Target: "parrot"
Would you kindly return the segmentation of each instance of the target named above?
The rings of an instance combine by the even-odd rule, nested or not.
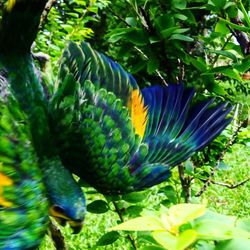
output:
[[[86,202],[84,194],[80,186],[72,176],[75,175],[103,194],[125,194],[130,192],[143,190],[163,182],[170,178],[172,169],[206,146],[225,129],[232,119],[227,117],[233,107],[228,103],[217,103],[212,99],[197,103],[193,102],[195,93],[194,88],[186,88],[183,83],[173,84],[166,86],[153,85],[140,89],[134,77],[106,55],[96,51],[87,43],[68,42],[61,59],[57,78],[54,83],[55,89],[50,96],[45,95],[41,78],[35,66],[31,51],[31,46],[37,34],[41,15],[47,0],[8,0],[3,11],[0,26],[0,104],[1,109],[0,118],[0,227],[6,229],[0,231],[0,249],[34,249],[39,245],[48,227],[49,215],[53,216],[62,224],[69,223],[75,233],[80,232],[86,213]]]
[[[31,51],[31,46],[37,34],[41,15],[47,0],[20,0],[12,1],[8,0],[2,11],[2,18],[0,24],[0,104],[1,108],[0,119],[0,225],[0,249],[12,250],[35,249],[41,242],[49,224],[49,215],[54,216],[63,226],[67,221],[75,234],[81,230],[86,211],[86,203],[84,194],[69,170],[64,167],[58,154],[51,135],[48,118],[48,103],[38,71],[35,66]]]

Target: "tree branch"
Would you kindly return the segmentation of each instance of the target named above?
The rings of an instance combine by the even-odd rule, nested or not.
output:
[[[233,134],[231,138],[227,143],[224,148],[217,157],[217,161],[216,165],[212,168],[209,178],[206,180],[205,181],[203,186],[199,192],[194,195],[197,197],[198,197],[202,195],[213,182],[212,178],[214,177],[216,171],[219,167],[220,162],[222,161],[229,147],[230,147],[235,143],[237,134],[238,134],[240,130],[243,126],[243,122],[240,122],[236,128],[236,129]]]
[[[125,222],[124,221],[122,213],[117,204],[114,200],[113,202],[112,202],[115,208],[115,212],[118,214],[119,218],[121,221],[121,222]],[[135,250],[137,249],[135,241],[131,235],[127,234],[127,237],[130,242],[132,246]]]
[[[68,249],[65,243],[64,237],[61,232],[59,228],[50,220],[49,229],[51,236],[52,239],[55,247],[56,249],[57,250],[66,250]]]
[[[243,185],[249,181],[250,181],[250,177],[248,177],[248,178],[236,184],[232,184],[220,182],[217,182],[213,180],[210,180],[210,183],[221,186],[223,186],[230,189],[234,189],[238,187]],[[200,180],[204,182],[208,181],[207,180],[203,180],[205,179],[197,178]]]
[[[50,11],[54,4],[57,0],[49,0],[46,5],[44,10],[41,16],[40,24],[39,29],[41,29],[45,24],[47,20],[48,15]]]

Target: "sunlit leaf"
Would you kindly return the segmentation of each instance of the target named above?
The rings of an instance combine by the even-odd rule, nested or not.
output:
[[[116,226],[111,228],[110,230],[117,230],[136,231],[148,231],[161,230],[165,230],[161,222],[158,218],[149,216],[142,216],[144,217],[140,217],[133,219],[132,219]]]

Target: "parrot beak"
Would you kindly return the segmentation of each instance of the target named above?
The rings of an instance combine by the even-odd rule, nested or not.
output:
[[[65,226],[67,222],[69,224],[73,231],[73,234],[78,234],[81,230],[83,226],[83,220],[73,220],[68,217],[64,214],[64,212],[62,208],[58,206],[52,206],[49,211],[51,216],[53,216],[58,223],[62,226]]]
[[[83,225],[83,221],[68,221],[68,222],[70,226],[73,231],[73,234],[78,234],[82,229]]]

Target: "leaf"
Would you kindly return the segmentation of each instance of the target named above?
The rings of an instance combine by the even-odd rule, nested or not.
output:
[[[220,67],[216,67],[212,69],[208,72],[203,74],[211,73],[210,72],[213,73],[220,73],[233,79],[235,79],[239,81],[242,81],[241,76],[240,78],[239,72],[235,69],[234,69],[229,66],[218,66]]]
[[[195,204],[178,204],[169,208],[169,215],[171,218],[173,223],[178,226],[181,225],[182,225],[196,218],[201,216],[205,213],[206,209],[205,205]]]
[[[184,21],[188,19],[188,17],[182,14],[178,14],[180,13],[176,14],[175,13],[174,17],[183,21]]]
[[[250,30],[250,28],[249,28],[245,26],[238,25],[231,22],[220,17],[219,18],[220,20],[231,27],[231,28],[242,31],[249,32]]]
[[[231,239],[233,240],[229,240],[220,242],[217,243],[215,249],[213,250],[250,250],[250,239]]]
[[[122,195],[122,199],[130,203],[136,203],[141,202],[145,199],[147,198],[147,192],[134,192],[124,195]]]
[[[173,34],[175,33],[173,32],[179,28],[177,27],[172,27],[165,29],[160,32],[162,37],[165,38],[165,39],[169,37]]]
[[[134,205],[133,206],[129,206],[125,211],[125,213],[131,215],[132,217],[136,217],[139,216],[143,209],[143,207]]]
[[[250,233],[246,231],[236,227],[232,226],[229,225],[220,221],[207,219],[203,220],[198,223],[194,225],[193,229],[197,231],[198,236],[196,236],[200,239],[211,240],[226,240],[234,238],[246,238],[250,237]]]
[[[183,250],[185,249],[196,241],[197,237],[197,232],[195,230],[189,229],[187,230],[186,230],[182,233],[181,234],[177,239],[177,244],[176,249],[179,250]]]
[[[224,22],[220,20],[219,23],[218,21],[215,27],[215,31],[217,32],[225,35],[230,33],[230,31],[225,22]]]
[[[190,61],[192,65],[200,71],[202,72],[206,72],[207,70],[207,66],[203,58],[199,57],[195,58],[190,57]]]
[[[249,70],[250,68],[250,57],[246,57],[248,58],[244,58],[241,63],[242,64],[234,65],[234,68],[240,72],[241,73],[243,73]]]
[[[237,57],[232,53],[228,51],[220,50],[210,50],[207,52],[211,53],[215,53],[215,54],[224,56],[229,58],[236,62],[237,61]]]
[[[106,202],[102,200],[97,200],[87,205],[87,211],[93,213],[99,214],[107,212],[109,210],[109,206],[108,206],[107,202]]]
[[[159,17],[155,18],[154,22],[156,27],[159,32],[162,32],[164,30],[175,26],[174,18],[168,14],[165,14],[161,15]],[[178,28],[177,26],[176,28]]]
[[[237,80],[240,81],[242,81],[242,79],[239,74],[237,70],[233,69],[228,69],[230,68],[223,70],[220,72],[224,75]]]
[[[190,175],[193,174],[194,168],[194,166],[192,162],[190,161],[192,160],[189,160],[185,161],[184,165],[185,169],[185,172]]]
[[[172,5],[174,8],[182,10],[186,8],[187,2],[186,0],[172,0]]]
[[[159,59],[154,56],[150,58],[147,65],[147,71],[149,74],[153,74],[159,67],[160,61],[159,63]]]
[[[173,34],[170,39],[173,40],[179,40],[189,42],[193,42],[194,40],[194,39],[188,36],[187,36],[180,34]]]
[[[129,39],[127,40],[134,44],[138,46],[140,46],[147,45],[149,41],[149,39],[145,31],[141,29],[135,29],[128,32],[124,35],[124,38]]]
[[[245,218],[237,220],[237,227],[238,227],[247,231],[250,232],[250,218]]]
[[[146,246],[139,249],[142,250],[164,250],[166,249],[159,246]]]
[[[116,226],[111,228],[110,230],[117,230],[136,231],[148,231],[161,230],[159,231],[165,230],[161,222],[158,218],[151,216],[142,216],[144,217],[140,217],[133,219],[132,219]]]
[[[157,232],[157,231],[152,233],[153,236],[156,241],[165,248],[169,250],[177,250],[176,247],[177,241],[177,237],[173,235],[168,232]]]
[[[113,231],[111,232],[105,233],[98,241],[96,244],[98,246],[103,246],[113,244],[118,238],[119,240],[120,234],[117,232]]]

